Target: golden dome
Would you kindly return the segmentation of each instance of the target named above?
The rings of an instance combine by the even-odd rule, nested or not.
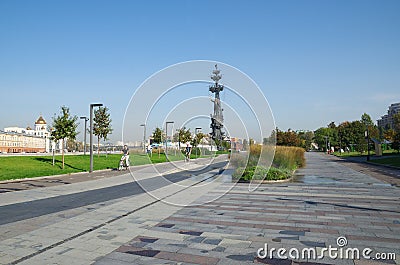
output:
[[[40,116],[35,123],[36,124],[47,124],[43,117],[41,116]]]

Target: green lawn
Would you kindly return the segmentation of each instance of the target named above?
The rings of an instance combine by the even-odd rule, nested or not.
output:
[[[345,152],[341,154],[338,152],[334,152],[333,154],[340,157],[344,157],[359,156],[367,156],[368,154],[369,153],[365,152],[362,154],[361,154],[358,152],[348,152],[350,153]],[[383,156],[390,155],[398,154],[396,153],[398,152],[392,149],[390,150],[384,150],[383,152]],[[375,151],[374,150],[370,150],[370,154],[373,155],[375,155]]]
[[[18,179],[45,176],[64,174],[89,171],[89,166],[90,160],[89,155],[65,155],[65,168],[62,170],[62,159],[61,155],[55,155],[55,166],[52,165],[52,156],[18,156],[0,157],[0,180]],[[109,169],[117,168],[122,154],[114,154],[106,156],[105,154],[101,154],[100,156],[94,155],[94,170]],[[130,154],[131,165],[140,165],[152,163],[161,163],[167,161],[166,156],[163,154],[154,153],[151,158],[144,154]],[[168,157],[170,161],[183,160],[183,155],[178,153],[176,156],[172,152]],[[196,156],[192,154],[191,158],[195,160]]]
[[[388,165],[398,167],[400,168],[400,156],[396,157],[391,157],[378,159],[370,160],[371,163],[381,164],[384,165]]]

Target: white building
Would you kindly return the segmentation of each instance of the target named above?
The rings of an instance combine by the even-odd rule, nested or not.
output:
[[[378,120],[377,121],[379,127],[388,128],[392,128],[394,127],[394,123],[393,116],[398,113],[400,113],[400,103],[393,103],[395,104],[391,104],[388,109],[387,114],[386,114],[380,117],[382,118]]]
[[[34,148],[40,148],[40,150],[45,150],[45,152],[50,152],[51,150],[51,146],[52,144],[49,137],[50,137],[50,131],[48,131],[47,123],[46,122],[42,116],[40,115],[38,119],[36,120],[34,129],[28,126],[27,128],[15,127],[10,127],[4,128],[4,132],[10,134],[19,134],[23,135],[40,137],[45,139],[45,141],[39,141],[45,146],[37,146]]]

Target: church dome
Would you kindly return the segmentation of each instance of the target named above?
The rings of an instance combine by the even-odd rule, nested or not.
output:
[[[36,124],[47,124],[43,117],[41,116],[40,116],[35,123]]]

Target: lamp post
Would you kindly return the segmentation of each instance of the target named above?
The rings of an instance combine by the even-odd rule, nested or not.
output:
[[[370,146],[369,148],[370,141],[369,134],[368,125],[367,128],[365,132],[365,137],[367,141],[367,153],[368,151],[367,157],[367,161],[370,161]]]
[[[197,138],[198,130],[199,130],[203,129],[200,127],[196,127],[195,130],[196,143],[195,141],[196,145],[196,148],[198,144],[197,143]],[[196,151],[196,158],[198,156],[197,152],[197,148]]]
[[[104,105],[100,103],[92,103],[94,104],[90,104],[90,167],[89,171],[90,173],[93,172],[93,108],[96,107],[100,107]]]
[[[89,119],[85,116],[81,116],[80,119],[84,119],[85,123],[84,128],[84,155],[86,155],[86,143],[87,127],[87,122]]]
[[[328,136],[324,136],[326,145],[326,152],[328,155],[328,139],[329,137]]]
[[[146,124],[142,124],[139,126],[143,126],[143,148],[145,154],[146,152],[146,143],[145,145],[146,139]]]
[[[169,123],[167,120],[165,128],[166,132],[165,143],[165,152],[166,156],[168,155],[167,150],[168,132],[168,129],[167,128],[168,124],[172,124],[174,123],[173,121],[169,121]]]
[[[180,142],[180,129],[176,129],[176,131],[178,134],[178,149],[180,150],[181,149]]]

